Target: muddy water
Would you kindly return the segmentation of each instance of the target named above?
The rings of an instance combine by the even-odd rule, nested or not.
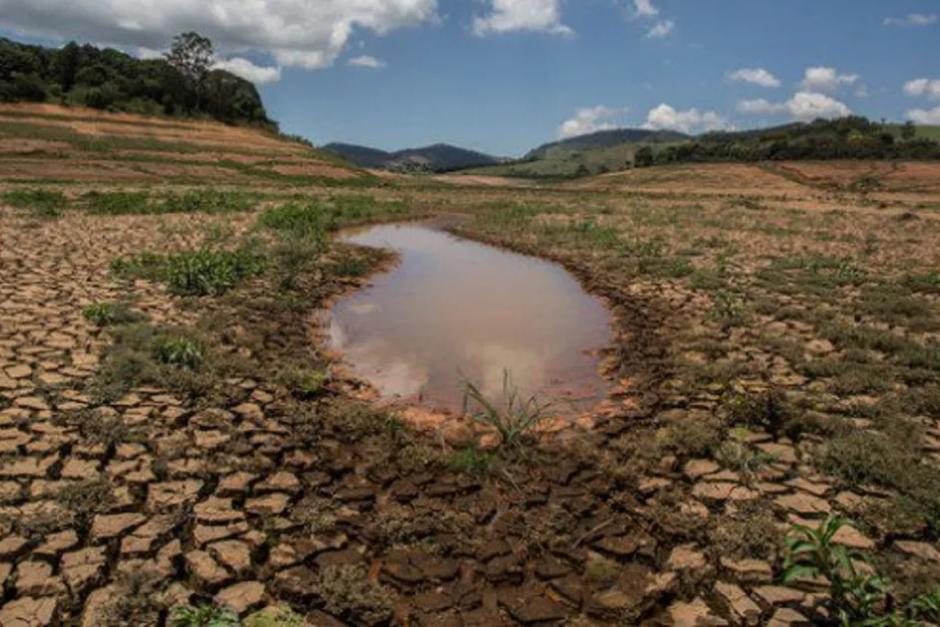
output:
[[[386,273],[374,277],[371,286],[341,299],[333,308],[330,323],[330,340],[359,378],[369,381],[388,400],[402,400],[442,410],[461,411],[464,379],[472,381],[493,399],[502,395],[504,371],[508,371],[520,393],[552,401],[552,412],[561,414],[581,412],[604,397],[607,385],[598,373],[598,352],[610,339],[609,314],[599,301],[586,293],[572,276],[556,264],[451,236],[432,223],[375,226],[343,233],[341,239],[354,244],[394,249],[400,256],[400,262]]]

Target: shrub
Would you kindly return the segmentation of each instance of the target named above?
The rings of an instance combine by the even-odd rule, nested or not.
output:
[[[317,590],[325,603],[326,610],[335,615],[347,617],[357,624],[376,624],[390,619],[392,614],[392,597],[384,587],[369,580],[366,567],[358,565],[349,565],[345,566],[328,566],[321,571]]]
[[[143,317],[140,313],[132,310],[124,304],[112,302],[97,302],[84,308],[83,315],[87,320],[100,327],[136,322],[140,321]]]
[[[751,392],[726,396],[723,407],[729,424],[733,426],[738,425],[761,429],[777,437],[784,432],[788,424],[793,418],[793,411],[788,405],[782,392],[776,389],[759,392]]]
[[[261,255],[252,250],[243,248],[233,251],[213,251],[205,248],[198,251],[180,253],[167,258],[167,282],[174,293],[186,295],[206,295],[215,296],[223,294],[243,279],[260,274],[263,270],[264,264]]]
[[[189,369],[197,369],[204,359],[204,349],[198,342],[186,337],[167,335],[161,335],[154,339],[152,351],[154,355],[161,363]]]

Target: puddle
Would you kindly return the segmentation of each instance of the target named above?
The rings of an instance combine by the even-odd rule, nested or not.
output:
[[[504,372],[510,371],[514,385],[525,398],[533,394],[552,402],[551,413],[570,414],[584,411],[605,397],[608,386],[598,372],[598,352],[610,342],[610,316],[599,300],[586,293],[569,273],[556,264],[455,237],[430,222],[374,226],[342,233],[340,239],[354,244],[394,249],[401,256],[398,264],[386,273],[373,277],[371,286],[338,300],[330,315],[330,342],[357,376],[370,382],[386,400],[401,400],[441,410],[460,412],[463,399],[462,384],[465,379],[473,382],[490,398],[501,398]]]

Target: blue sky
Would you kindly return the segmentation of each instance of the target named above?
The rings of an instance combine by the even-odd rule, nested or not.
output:
[[[0,33],[54,42],[69,38],[114,44],[139,54],[152,54],[177,31],[194,27],[217,41],[221,62],[257,81],[271,115],[289,132],[302,134],[316,143],[343,141],[395,149],[443,141],[502,155],[518,155],[539,144],[562,136],[613,126],[645,126],[698,132],[715,128],[745,128],[797,119],[855,113],[874,118],[940,123],[940,4],[935,0],[361,0],[269,0],[250,3],[246,0],[111,0],[108,12],[98,10],[99,0],[74,0],[65,16],[59,0],[0,0]],[[159,14],[162,5],[175,5],[163,20],[140,17],[142,1]]]

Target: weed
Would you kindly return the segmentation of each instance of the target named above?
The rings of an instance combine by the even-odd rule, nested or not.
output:
[[[709,538],[719,554],[739,559],[750,558],[773,561],[783,540],[783,535],[772,512],[767,506],[756,503],[742,505],[736,513],[723,517],[709,530]]]
[[[388,620],[392,614],[392,596],[382,585],[370,581],[366,567],[357,565],[347,565],[343,566],[328,566],[321,571],[317,590],[325,603],[326,610],[333,614],[345,617],[358,624],[376,624]]]
[[[143,315],[138,312],[132,310],[126,305],[122,303],[110,302],[96,302],[84,308],[83,315],[87,320],[100,327],[137,322],[143,319]]]
[[[260,253],[251,247],[245,247],[232,251],[213,251],[209,249],[202,249],[198,251],[181,253],[167,257],[166,280],[173,292],[184,295],[202,295],[217,296],[223,294],[242,280],[261,273],[264,268],[264,260]]]
[[[130,257],[119,257],[113,260],[110,265],[111,273],[118,278],[127,279],[133,279],[160,280],[165,274],[166,263],[164,256],[149,252],[144,252]]]
[[[712,306],[708,313],[709,319],[718,322],[724,327],[728,327],[742,324],[746,317],[746,309],[742,300],[738,295],[733,292],[725,290],[720,290],[712,294]]]
[[[757,473],[775,460],[774,456],[754,449],[742,443],[733,441],[726,441],[721,445],[716,453],[716,459],[725,467],[738,472],[746,483],[754,479]]]
[[[278,374],[278,381],[287,388],[296,396],[309,399],[321,393],[324,389],[329,379],[329,374],[324,370],[313,369],[300,367],[288,367],[281,370]]]
[[[526,438],[533,432],[544,417],[544,413],[550,404],[540,402],[535,395],[524,400],[513,383],[509,371],[503,371],[502,404],[489,400],[474,383],[467,380],[464,384],[464,413],[467,414],[472,404],[477,407],[477,411],[471,415],[474,420],[496,430],[500,436],[500,445],[516,451],[521,451]]]
[[[487,474],[491,468],[495,458],[493,453],[481,450],[475,447],[467,447],[451,454],[445,462],[447,467],[451,470],[459,473],[478,476]]]
[[[766,391],[735,394],[726,397],[723,406],[729,425],[742,425],[763,430],[778,438],[786,429],[787,425],[793,417],[793,413],[781,391],[776,389]]]
[[[54,219],[62,216],[62,212],[67,203],[66,197],[59,191],[40,189],[19,189],[5,192],[0,196],[0,200],[7,204],[20,209],[29,209],[34,217],[42,219]]]
[[[926,293],[932,293],[936,294],[940,293],[940,272],[932,271],[927,273],[914,275],[912,274],[905,275],[901,280],[901,285],[912,291]]]
[[[368,259],[347,255],[331,263],[327,270],[329,275],[342,278],[347,277],[362,277],[369,273],[372,266]]]
[[[252,614],[246,617],[242,623],[242,627],[303,627],[305,624],[304,618],[300,615],[293,612],[290,608],[280,607],[269,607]]]
[[[237,614],[228,608],[223,608],[213,605],[207,605],[195,606],[186,605],[175,607],[172,612],[169,623],[171,627],[239,627],[240,623]]]
[[[722,442],[722,430],[717,423],[703,419],[686,418],[672,423],[661,429],[656,434],[657,445],[672,452],[681,457],[708,457],[713,455]]]
[[[202,345],[196,341],[186,337],[169,335],[161,335],[154,339],[152,350],[154,357],[161,363],[191,370],[197,369],[203,361],[205,356],[205,351]]]
[[[106,477],[100,476],[96,478],[78,482],[67,485],[58,492],[56,499],[61,504],[73,515],[75,524],[82,528],[87,528],[95,514],[105,510],[114,500],[114,494],[110,483]]]

